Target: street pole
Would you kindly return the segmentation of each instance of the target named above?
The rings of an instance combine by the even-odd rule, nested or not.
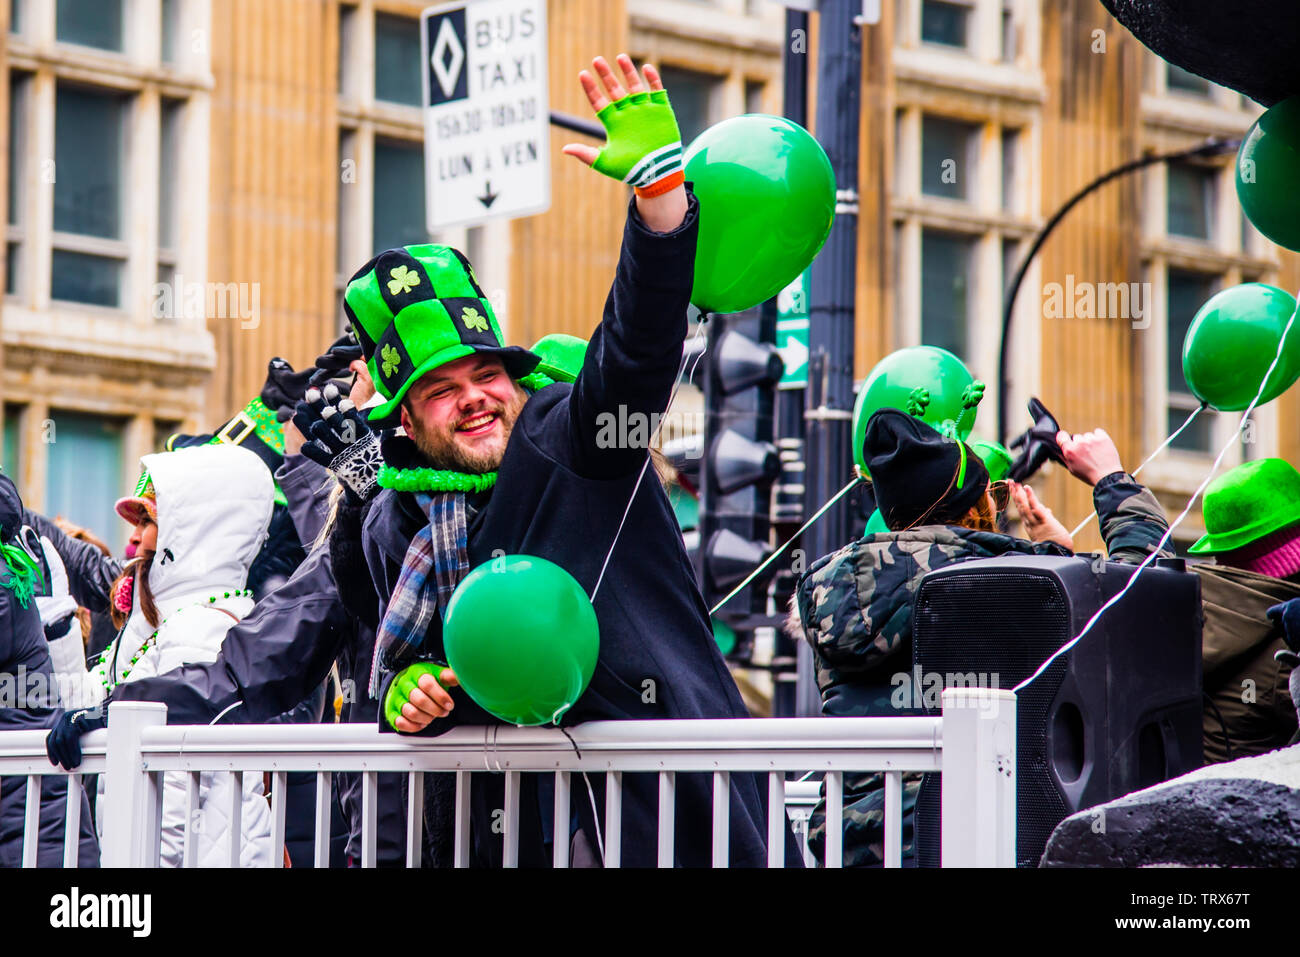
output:
[[[803,480],[804,400],[806,387],[777,389],[775,407],[775,434],[785,470],[775,489],[771,523],[778,529],[777,542],[784,541],[802,522],[805,488]],[[807,112],[809,55],[807,45],[809,14],[805,11],[786,8],[783,54],[783,113],[786,118],[806,128],[808,124]],[[776,627],[773,641],[773,692],[771,713],[773,717],[793,717],[800,713],[797,696],[798,678],[799,642],[787,635],[783,628]],[[785,611],[796,576],[788,565],[775,576],[773,584],[773,611],[779,615]]]
[[[816,135],[831,160],[837,186],[836,215],[832,231],[811,269],[808,385],[805,391],[805,515],[813,515],[852,478],[851,421],[853,403],[854,337],[856,286],[858,183],[862,38],[858,19],[863,10],[861,0],[823,0],[820,4]],[[805,533],[803,544],[806,564],[841,547],[849,541],[850,525],[847,499],[842,499]],[[811,651],[806,643],[800,643],[798,652],[797,707],[799,716],[819,715],[821,710]]]

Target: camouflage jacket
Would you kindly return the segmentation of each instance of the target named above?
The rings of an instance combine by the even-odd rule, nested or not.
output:
[[[796,584],[788,630],[813,648],[824,713],[831,715],[900,714],[899,709],[891,704],[892,674],[911,671],[911,622],[914,598],[926,573],[955,562],[1011,554],[1069,555],[1061,546],[953,526],[930,525],[904,531],[869,535],[815,561]],[[1167,521],[1154,495],[1125,473],[1115,473],[1101,480],[1094,490],[1094,500],[1110,559],[1137,563],[1154,549],[1167,529]]]

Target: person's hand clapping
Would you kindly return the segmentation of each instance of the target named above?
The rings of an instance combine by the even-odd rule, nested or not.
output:
[[[1068,531],[1056,518],[1050,508],[1042,504],[1037,498],[1032,487],[1012,482],[1011,486],[1012,496],[1025,528],[1026,536],[1033,542],[1053,542],[1073,552],[1074,543]]]
[[[1094,486],[1103,478],[1114,473],[1124,471],[1117,448],[1108,434],[1101,428],[1075,436],[1064,430],[1058,433],[1057,442],[1061,449],[1066,467],[1071,473],[1090,486]]]

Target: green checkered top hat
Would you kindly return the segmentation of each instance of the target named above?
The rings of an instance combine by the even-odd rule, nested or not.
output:
[[[426,244],[386,250],[362,267],[349,282],[344,297],[344,309],[361,346],[375,387],[386,401],[369,412],[370,421],[382,427],[396,425],[401,400],[413,384],[429,371],[477,352],[500,356],[509,375],[518,380],[534,371],[540,357],[521,347],[504,345],[492,306],[484,295],[464,254],[446,245]]]
[[[1265,458],[1244,463],[1226,472],[1209,485],[1205,494],[1203,512],[1206,534],[1189,549],[1190,554],[1214,554],[1236,550],[1300,521],[1300,473],[1286,461],[1276,458]]]

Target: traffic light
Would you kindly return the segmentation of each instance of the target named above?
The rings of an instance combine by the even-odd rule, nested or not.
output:
[[[774,439],[774,406],[776,386],[785,369],[775,346],[775,303],[766,303],[742,314],[709,317],[707,350],[701,362],[705,412],[703,452],[699,470],[700,507],[697,538],[691,543],[699,583],[707,604],[711,609],[773,552],[770,536],[771,485],[783,468]],[[714,617],[737,632],[737,654],[743,655],[747,636],[766,612],[764,585],[770,577],[770,571],[721,607]]]

